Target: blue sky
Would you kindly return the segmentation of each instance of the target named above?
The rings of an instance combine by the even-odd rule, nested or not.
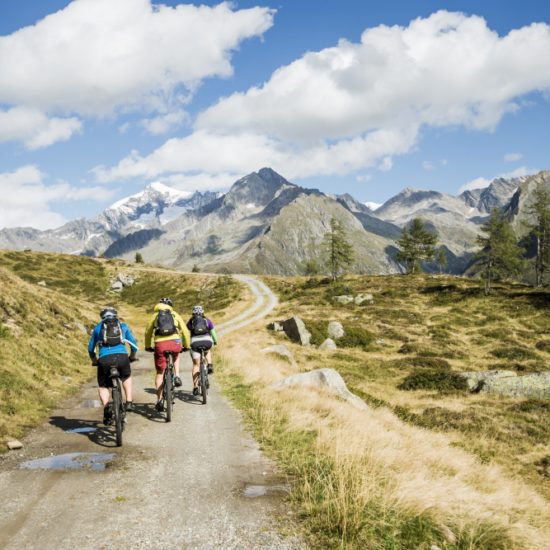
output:
[[[548,124],[550,117],[550,4],[539,0],[507,1],[327,1],[205,2],[201,6],[172,1],[153,3],[149,0],[3,0],[0,4],[0,193],[0,226],[54,227],[71,218],[94,215],[119,198],[139,191],[148,183],[156,180],[181,189],[223,189],[248,172],[270,165],[294,183],[334,193],[349,192],[361,201],[383,202],[405,187],[428,188],[456,194],[467,184],[482,186],[499,175],[521,175],[549,167]]]

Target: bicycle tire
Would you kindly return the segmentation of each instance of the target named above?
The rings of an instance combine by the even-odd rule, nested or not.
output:
[[[171,365],[166,368],[165,372],[164,381],[164,395],[166,411],[166,422],[171,422],[172,418],[173,400],[172,374]]]
[[[207,401],[207,393],[208,391],[206,379],[207,376],[204,361],[201,361],[200,368],[200,386],[202,398],[202,404],[206,405]]]
[[[113,412],[115,424],[116,441],[117,446],[122,446],[123,440],[122,434],[123,430],[123,419],[122,406],[123,408],[120,382],[116,378],[113,382],[113,389],[112,393],[113,397]]]

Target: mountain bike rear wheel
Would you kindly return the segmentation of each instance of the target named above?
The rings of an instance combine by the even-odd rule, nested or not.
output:
[[[164,383],[164,396],[166,411],[166,422],[171,422],[172,419],[173,401],[172,371],[168,366],[165,372]]]
[[[113,410],[114,420],[116,435],[116,442],[117,446],[122,446],[123,438],[122,439],[123,425],[122,397],[120,383],[118,379],[113,379],[113,389],[112,393],[113,399]]]
[[[207,395],[208,391],[207,382],[207,377],[206,366],[203,359],[200,365],[200,387],[202,398],[202,403],[205,404],[207,403]]]

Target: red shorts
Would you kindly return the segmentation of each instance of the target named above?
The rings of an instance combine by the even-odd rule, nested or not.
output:
[[[174,359],[175,360],[182,349],[181,340],[168,340],[166,341],[162,341],[155,343],[154,359],[157,372],[161,373],[165,370],[167,365],[166,361],[166,357],[164,355],[165,351],[171,352]]]

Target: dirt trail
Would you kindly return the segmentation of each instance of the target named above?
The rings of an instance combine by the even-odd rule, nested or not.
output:
[[[214,378],[208,405],[204,406],[191,396],[190,359],[182,360],[183,388],[178,393],[173,422],[167,424],[154,410],[152,356],[143,353],[134,370],[136,413],[131,413],[122,448],[115,448],[112,433],[100,424],[101,409],[87,406],[97,400],[95,384],[86,385],[80,394],[52,413],[49,423],[33,431],[25,440],[24,449],[3,456],[0,465],[0,548],[83,549],[162,548],[287,549],[304,547],[296,538],[283,538],[276,529],[285,523],[284,482],[277,474],[274,465],[261,454],[255,441],[243,431],[239,415],[220,394]],[[265,285],[253,278],[242,276],[241,280],[249,286],[256,300],[246,313],[217,327],[222,336],[266,315],[276,305],[276,299]],[[92,464],[74,469],[25,469],[21,466],[30,459],[54,458],[67,453],[83,453],[78,460],[92,460]]]

